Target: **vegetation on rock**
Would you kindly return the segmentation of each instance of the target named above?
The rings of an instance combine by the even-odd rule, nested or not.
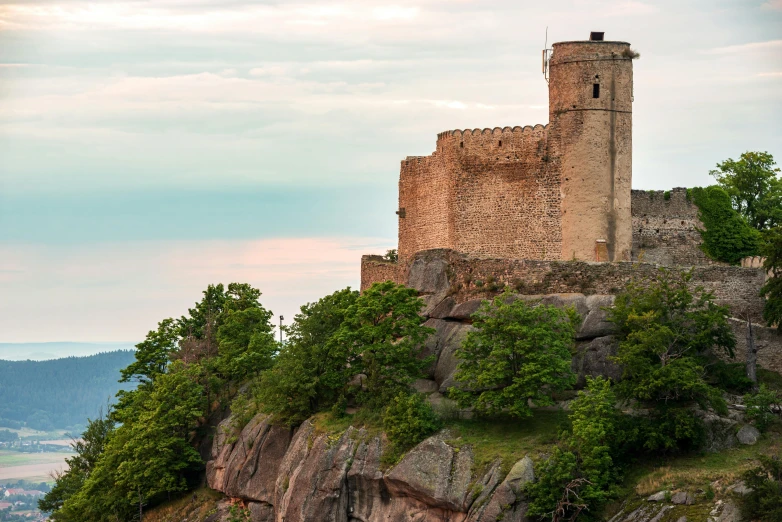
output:
[[[494,415],[502,412],[519,417],[529,417],[532,413],[529,402],[542,406],[553,404],[552,394],[570,387],[576,382],[571,367],[571,351],[574,347],[576,314],[571,310],[563,310],[553,306],[514,300],[508,292],[484,303],[473,316],[475,331],[470,332],[456,355],[460,360],[455,378],[462,386],[451,390],[451,395],[464,407],[471,407],[481,415]]]

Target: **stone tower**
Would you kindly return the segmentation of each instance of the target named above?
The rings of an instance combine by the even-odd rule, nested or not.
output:
[[[555,42],[549,61],[549,141],[550,167],[560,172],[561,236],[561,260],[629,261],[632,247],[631,214],[633,56],[629,43],[602,40],[603,33],[592,33],[590,41]]]

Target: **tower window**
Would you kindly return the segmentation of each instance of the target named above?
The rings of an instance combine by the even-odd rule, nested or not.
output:
[[[498,145],[500,147],[502,147],[502,142],[503,141],[499,140]]]
[[[462,142],[460,142],[460,148],[464,148],[464,143]]]
[[[593,98],[595,99],[599,98],[600,94],[600,84],[596,83],[594,84],[593,85]]]

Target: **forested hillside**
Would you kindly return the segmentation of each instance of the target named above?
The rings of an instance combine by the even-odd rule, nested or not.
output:
[[[59,428],[64,429],[86,425],[88,418],[95,418],[120,389],[128,389],[131,385],[118,383],[121,370],[134,360],[134,351],[126,350],[98,354],[86,357],[73,357],[44,361],[10,361],[0,360],[0,427],[20,428],[24,423],[33,429],[48,430]]]

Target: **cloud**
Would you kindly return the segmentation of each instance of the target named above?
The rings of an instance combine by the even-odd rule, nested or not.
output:
[[[752,42],[743,44],[720,47],[702,51],[703,54],[722,54],[720,55],[733,54],[761,51],[776,51],[782,48],[782,40],[770,40],[768,41]]]
[[[761,5],[761,9],[768,10],[773,10],[777,11],[782,10],[782,0],[770,0]]]
[[[251,283],[263,292],[262,303],[276,314],[292,319],[300,306],[346,286],[358,287],[360,258],[363,253],[381,253],[391,246],[388,240],[373,238],[283,238],[277,239],[234,241],[147,241],[71,246],[0,245],[0,294],[15,298],[0,300],[0,328],[5,342],[140,340],[161,319],[182,315],[199,297],[208,284],[238,282]]]

